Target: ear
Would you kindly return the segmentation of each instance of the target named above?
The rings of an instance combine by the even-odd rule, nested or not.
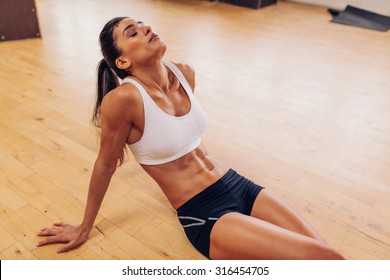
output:
[[[124,70],[128,69],[131,65],[131,62],[127,59],[122,57],[118,57],[120,58],[117,58],[115,62],[117,67],[120,69]]]

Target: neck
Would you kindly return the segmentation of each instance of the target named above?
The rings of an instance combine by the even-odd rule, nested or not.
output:
[[[146,86],[151,89],[155,89],[164,92],[162,93],[167,93],[169,90],[170,83],[167,70],[163,63],[159,59],[152,64],[144,65],[140,66],[138,65],[132,69],[132,75],[139,80]]]

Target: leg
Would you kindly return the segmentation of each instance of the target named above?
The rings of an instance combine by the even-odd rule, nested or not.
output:
[[[266,189],[263,189],[257,197],[254,204],[252,209],[251,216],[252,216],[275,225],[294,232],[316,239],[326,244],[324,240],[308,222],[296,211],[286,204],[286,203]]]
[[[212,230],[210,238],[210,257],[213,259],[343,259],[340,255],[322,242],[317,240],[280,227],[253,217],[244,215],[239,213],[228,213],[221,217],[215,224]]]

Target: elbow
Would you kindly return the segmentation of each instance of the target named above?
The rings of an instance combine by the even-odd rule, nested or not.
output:
[[[95,169],[98,169],[100,172],[101,173],[105,175],[111,176],[115,173],[117,166],[117,164],[112,162],[107,162],[102,160],[98,158],[95,163]]]
[[[110,164],[107,168],[107,173],[111,176],[114,174],[117,168],[117,165],[115,164],[111,165]]]

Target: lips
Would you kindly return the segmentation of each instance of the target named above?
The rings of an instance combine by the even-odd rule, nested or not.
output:
[[[154,33],[153,32],[149,41],[149,43],[155,39],[156,38],[158,38],[158,35]]]

